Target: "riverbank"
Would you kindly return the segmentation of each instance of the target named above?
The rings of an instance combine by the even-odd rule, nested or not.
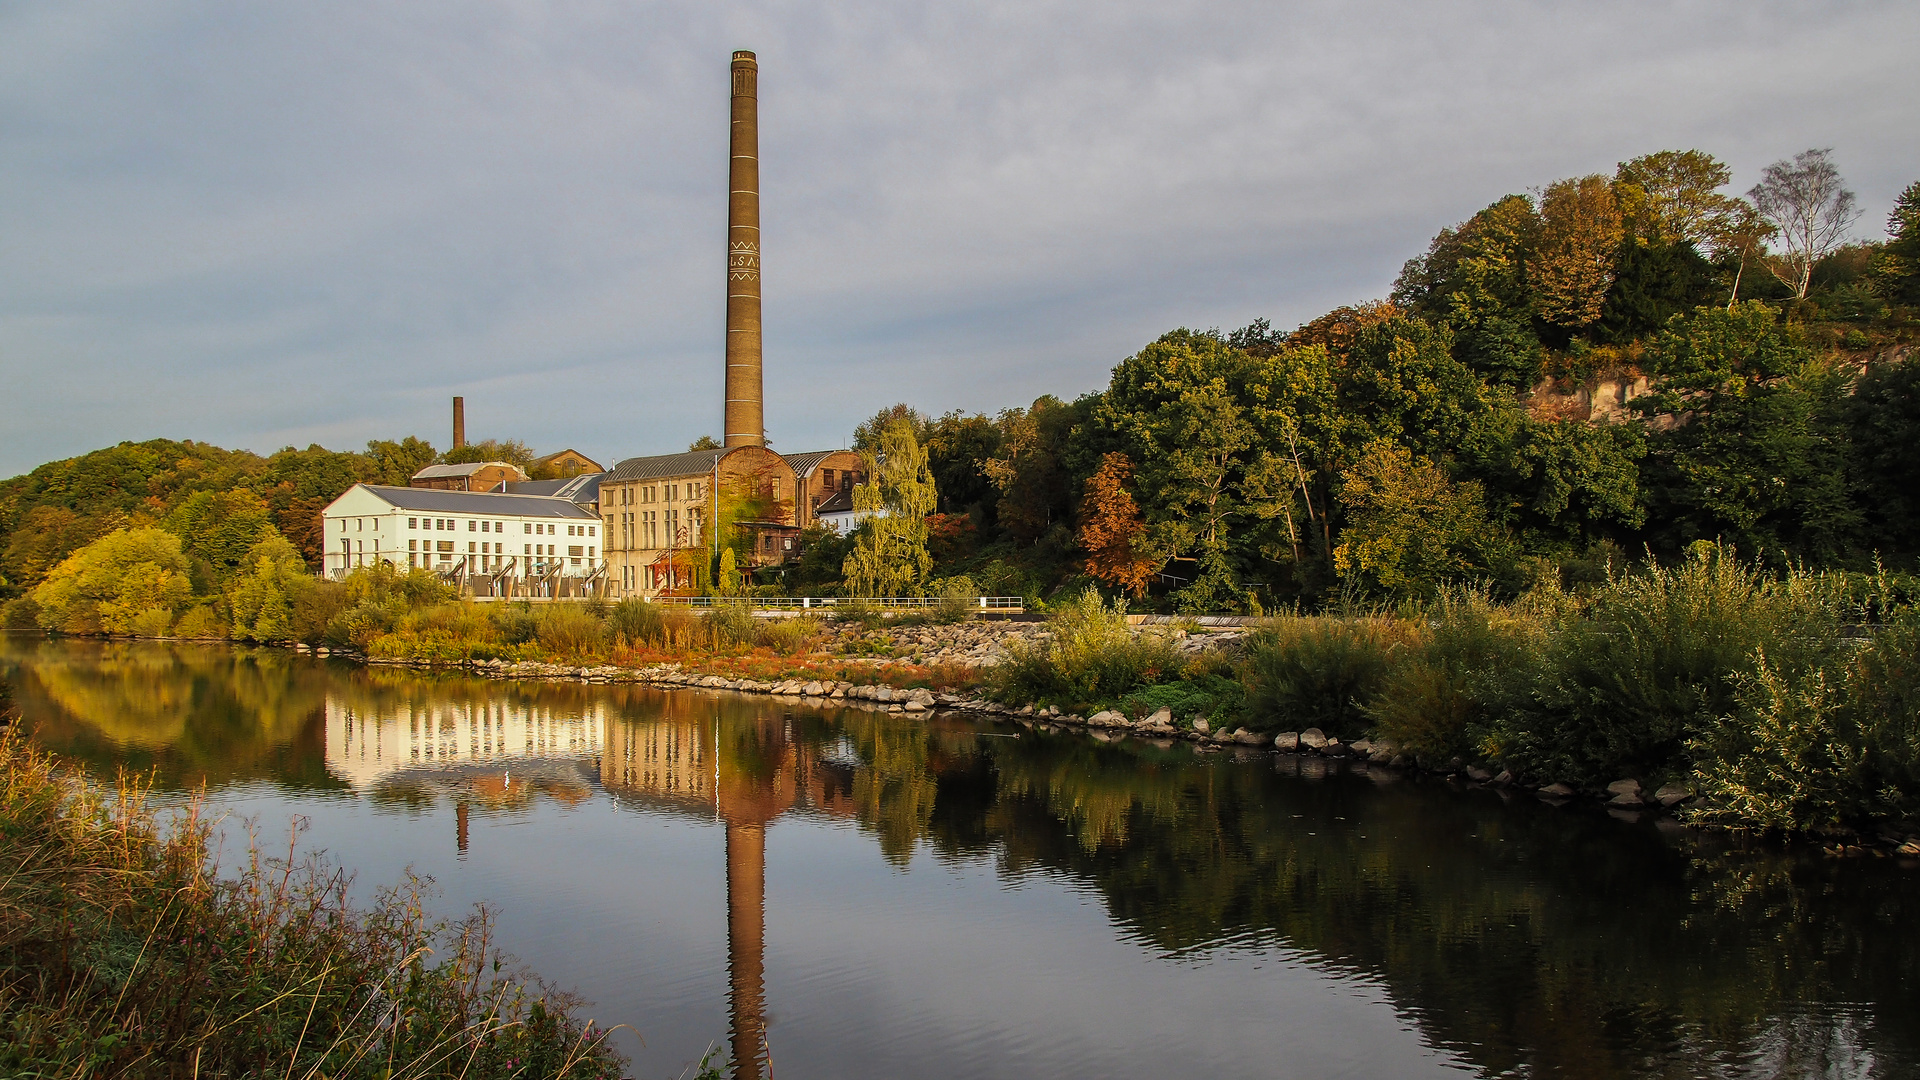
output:
[[[199,1076],[288,1075],[423,1080],[476,1075],[607,1080],[622,1076],[622,1061],[576,1000],[512,966],[493,946],[484,910],[451,924],[427,914],[428,884],[415,878],[379,892],[370,908],[347,901],[348,873],[313,858],[271,857],[255,848],[236,877],[216,873],[211,827],[194,803],[174,813],[155,810],[141,781],[124,775],[112,790],[83,781],[16,733],[0,734],[0,1029],[0,1073],[11,1076]]]

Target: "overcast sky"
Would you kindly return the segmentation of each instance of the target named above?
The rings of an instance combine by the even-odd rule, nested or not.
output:
[[[543,452],[570,446],[604,460],[677,450],[720,427],[729,53],[758,52],[762,139],[767,426],[778,450],[842,446],[854,424],[886,403],[985,411],[1101,388],[1112,365],[1173,326],[1234,328],[1262,315],[1288,328],[1337,305],[1378,297],[1435,232],[1496,199],[1658,149],[1703,148],[1731,164],[1738,193],[1771,161],[1827,146],[1865,210],[1858,233],[1878,236],[1897,191],[1920,176],[1920,90],[1913,67],[1920,3],[1577,3],[871,2],[185,4],[56,2],[0,4],[0,476],[125,439],[189,438],[268,452],[288,444],[357,448],[370,438],[417,434],[446,447],[450,396],[465,395],[470,438],[520,438]]]

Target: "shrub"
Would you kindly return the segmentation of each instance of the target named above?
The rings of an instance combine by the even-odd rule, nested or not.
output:
[[[1377,617],[1336,618],[1291,616],[1272,621],[1249,637],[1244,664],[1249,716],[1253,724],[1264,729],[1304,729],[1313,726],[1345,740],[1360,737],[1367,725],[1366,707],[1378,695],[1401,652],[1417,638],[1413,624]]]
[[[937,592],[938,602],[932,610],[932,617],[935,622],[951,624],[971,620],[978,609],[979,590],[972,579],[963,575],[946,579],[940,583]]]
[[[0,608],[0,629],[35,629],[40,627],[39,616],[40,608],[30,595],[15,598]]]
[[[542,648],[558,656],[587,656],[595,653],[604,645],[607,625],[578,605],[553,603],[539,609],[536,639]]]
[[[1920,621],[1911,610],[1897,613],[1858,654],[1843,661],[1792,671],[1773,664],[1761,651],[1753,671],[1738,675],[1733,707],[1690,743],[1698,789],[1708,799],[1696,816],[1799,830],[1832,830],[1862,823],[1869,818],[1920,814]]]
[[[1012,644],[1005,661],[991,670],[987,680],[989,692],[1002,701],[1056,702],[1077,707],[1113,703],[1137,689],[1177,676],[1183,665],[1179,652],[1169,637],[1159,632],[1137,632],[1127,624],[1125,602],[1116,600],[1110,608],[1092,587],[1060,605],[1048,621],[1049,636],[1031,644]]]
[[[163,609],[169,619],[190,602],[189,564],[178,537],[161,529],[118,530],[80,549],[57,565],[31,595],[39,609],[36,617],[42,626],[68,633],[129,633],[133,620],[152,610]],[[143,625],[152,626],[158,617],[147,616]]]
[[[630,597],[615,603],[609,615],[610,630],[617,636],[634,645],[659,645],[663,643],[665,632],[664,607],[636,597]]]
[[[539,627],[539,620],[532,610],[530,603],[523,602],[496,605],[492,613],[493,621],[503,641],[511,645],[519,645],[535,640]]]
[[[795,655],[813,650],[825,632],[825,627],[817,617],[808,615],[789,618],[766,619],[759,629],[758,639],[761,644],[781,653]]]
[[[1617,577],[1593,594],[1586,612],[1566,619],[1511,694],[1512,708],[1495,723],[1489,750],[1520,772],[1536,776],[1590,781],[1683,774],[1691,769],[1687,744],[1734,710],[1742,674],[1754,672],[1754,658],[1760,651],[1789,683],[1800,673],[1827,664],[1840,646],[1840,610],[1831,581],[1795,570],[1777,579],[1737,559],[1731,548],[1702,543],[1676,568],[1652,565],[1634,576]]]
[[[717,605],[703,617],[708,636],[716,647],[751,644],[755,641],[759,631],[758,622],[753,615],[750,607],[744,603],[725,603]]]
[[[1363,709],[1380,736],[1423,761],[1436,762],[1475,755],[1475,735],[1494,717],[1506,679],[1542,648],[1548,627],[1543,620],[1496,606],[1484,591],[1445,593],[1431,612],[1430,634],[1388,671],[1376,696]]]

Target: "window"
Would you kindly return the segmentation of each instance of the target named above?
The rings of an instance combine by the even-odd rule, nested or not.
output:
[[[504,532],[504,522],[496,521],[494,524],[494,532],[499,533]]]
[[[490,531],[490,522],[482,521],[480,524],[480,531],[484,533]]]
[[[418,526],[418,518],[408,518],[408,529],[416,529]]]
[[[473,542],[469,542],[468,553],[472,554],[476,552],[476,544]]]
[[[588,546],[587,551],[587,556],[590,558],[595,557],[595,546]]]
[[[416,551],[418,547],[418,540],[409,540],[409,551]]]
[[[523,533],[528,534],[532,533],[532,525],[529,523],[523,522]]]
[[[469,531],[472,532],[477,530],[477,523],[473,520],[468,520]]]
[[[596,526],[587,526],[587,535],[591,537],[595,536],[597,532]]]
[[[823,488],[829,491],[833,490],[835,486],[835,470],[826,468],[823,472]]]
[[[532,545],[528,544],[523,544],[523,556],[532,554]]]

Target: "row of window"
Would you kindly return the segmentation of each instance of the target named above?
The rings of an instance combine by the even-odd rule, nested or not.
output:
[[[457,530],[458,519],[409,518],[407,528],[412,529],[441,530]],[[493,533],[505,533],[505,523],[500,521],[471,520],[467,521],[468,532]],[[524,534],[556,535],[558,526],[552,523],[522,522]],[[597,533],[591,525],[566,525],[567,535],[592,536]]]
[[[675,484],[640,486],[623,486],[615,489],[619,501],[616,505],[628,505],[653,503],[663,501],[671,502],[698,501],[704,497],[704,485],[700,483]]]
[[[455,543],[451,541],[424,541],[408,540],[408,551],[438,551],[449,558],[455,549]],[[482,542],[468,542],[467,553],[505,555],[505,544]],[[524,544],[522,554],[526,556],[553,556],[557,554],[556,544]],[[569,545],[567,554],[577,557],[583,554],[589,558],[595,557],[596,546]]]

